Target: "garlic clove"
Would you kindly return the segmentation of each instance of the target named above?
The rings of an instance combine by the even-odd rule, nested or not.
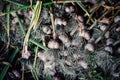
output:
[[[58,49],[59,47],[59,43],[56,41],[52,40],[48,42],[48,47],[52,49]]]
[[[89,51],[94,51],[94,47],[93,44],[89,43],[85,45],[85,49]]]

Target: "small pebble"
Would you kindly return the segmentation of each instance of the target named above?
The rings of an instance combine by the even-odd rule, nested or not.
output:
[[[94,51],[94,47],[93,44],[89,43],[85,45],[85,49],[89,51]]]
[[[52,49],[58,49],[59,47],[59,43],[56,41],[52,40],[48,42],[48,47]]]

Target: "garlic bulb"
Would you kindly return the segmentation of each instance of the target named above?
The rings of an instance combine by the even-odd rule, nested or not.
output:
[[[62,25],[66,26],[67,24],[67,22],[66,21],[61,19],[62,18],[55,18],[55,25]]]
[[[48,47],[52,49],[58,49],[59,47],[59,43],[56,41],[52,40],[48,42]]]
[[[85,45],[85,49],[87,49],[89,51],[94,51],[94,47],[93,44],[89,43]]]
[[[84,61],[80,60],[82,61],[79,61],[78,64],[81,64],[79,65],[85,69],[89,68],[88,67],[88,64]]]
[[[80,36],[86,39],[87,40],[91,39],[90,38],[90,35],[87,31],[83,30],[82,30],[79,35]]]
[[[58,18],[55,18],[55,25],[58,25],[56,24],[61,25],[63,24],[63,23],[62,19]]]
[[[71,42],[69,38],[68,37],[68,36],[61,34],[59,37],[59,38],[67,48],[68,47],[71,45]]]
[[[43,26],[42,28],[43,32],[47,34],[51,34],[52,31],[51,30],[49,26]]]

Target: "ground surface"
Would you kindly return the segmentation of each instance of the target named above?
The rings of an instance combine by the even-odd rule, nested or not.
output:
[[[23,1],[17,0],[3,0],[0,4],[0,62],[0,79],[9,80],[28,80],[26,79],[33,80],[90,80],[120,80],[120,5],[120,1],[115,0],[107,0],[103,1],[99,0],[88,0],[79,2],[71,1],[60,1],[56,2],[54,1],[48,2],[46,1],[42,3],[36,0],[33,0],[31,7],[30,4],[30,0]],[[39,12],[34,13],[35,10]],[[36,5],[39,8],[35,8]],[[31,25],[33,21],[33,27]]]

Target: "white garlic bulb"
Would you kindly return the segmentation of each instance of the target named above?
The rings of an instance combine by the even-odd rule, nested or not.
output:
[[[84,61],[80,60],[82,61],[79,61],[78,64],[81,64],[79,65],[85,69],[89,68],[88,67],[88,64]]]
[[[93,44],[89,43],[85,45],[85,49],[89,51],[94,51],[94,47]]]
[[[66,21],[61,19],[62,18],[55,18],[55,25],[62,25],[66,26],[67,24],[67,22]]]
[[[90,38],[90,34],[86,31],[84,30],[80,32],[79,36],[80,36],[86,39],[87,40],[91,39]]]
[[[68,47],[71,45],[71,41],[69,40],[68,36],[62,35],[62,33],[59,37],[59,38],[67,48]]]
[[[63,23],[62,19],[58,18],[55,18],[55,25],[58,25],[56,24],[61,25],[63,24]]]
[[[58,49],[59,47],[59,43],[57,41],[53,40],[52,40],[48,42],[48,47],[52,49]]]
[[[43,32],[47,34],[51,34],[52,31],[51,30],[49,26],[43,26],[42,28]]]

